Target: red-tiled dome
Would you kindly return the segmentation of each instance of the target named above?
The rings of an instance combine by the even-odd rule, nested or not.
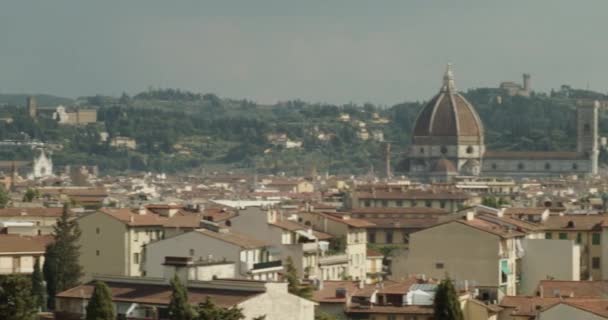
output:
[[[454,79],[449,65],[444,80],[444,84],[441,90],[422,110],[419,114],[415,124],[413,134],[415,143],[418,142],[422,144],[433,143],[434,138],[455,138],[450,141],[443,141],[440,143],[455,143],[460,140],[466,140],[466,143],[483,144],[483,126],[479,116],[472,105],[461,95],[457,91],[454,86]],[[420,138],[424,141],[415,141]]]

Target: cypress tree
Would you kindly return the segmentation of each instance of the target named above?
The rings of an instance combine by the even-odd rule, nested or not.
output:
[[[55,296],[57,292],[57,251],[54,244],[50,244],[46,246],[45,255],[45,260],[43,266],[43,272],[44,278],[46,282],[47,298],[46,304],[48,309],[54,310],[55,306]]]
[[[36,317],[36,310],[33,301],[31,289],[31,281],[27,276],[21,275],[7,275],[3,276],[0,276],[0,318],[4,320],[34,320]]]
[[[294,265],[291,257],[288,257],[286,263],[285,270],[286,268],[285,276],[288,283],[288,292],[301,297],[308,299],[310,299],[312,295],[312,288],[309,286],[302,286],[299,281],[298,275]]]
[[[95,288],[86,308],[86,320],[115,320],[114,312],[114,308],[111,296],[110,290],[104,282],[100,281],[94,281]]]
[[[40,263],[39,259],[35,259],[34,268],[32,275],[31,282],[32,292],[32,296],[35,308],[38,310],[43,310],[45,306],[46,302],[44,300],[44,291],[43,276],[40,267]]]
[[[82,275],[82,268],[79,264],[80,247],[78,241],[81,235],[81,232],[76,221],[70,217],[68,203],[64,204],[62,215],[57,221],[54,227],[53,234],[55,242],[47,247],[45,255],[45,263],[43,267],[44,276],[47,283],[48,303],[49,309],[54,309],[54,298],[55,294],[73,287],[79,284],[79,280]]]
[[[192,308],[188,302],[188,298],[187,289],[183,285],[176,274],[171,281],[172,293],[170,302],[168,308],[169,320],[189,320],[193,319],[193,315]]]
[[[463,320],[463,314],[457,293],[449,277],[443,280],[442,280],[437,289],[434,301],[434,312],[435,320]]]

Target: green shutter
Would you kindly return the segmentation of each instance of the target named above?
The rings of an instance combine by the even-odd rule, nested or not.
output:
[[[510,274],[511,272],[509,266],[508,260],[501,260],[501,272],[505,273],[506,274]]]

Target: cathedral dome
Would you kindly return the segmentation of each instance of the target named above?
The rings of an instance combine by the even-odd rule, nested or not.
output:
[[[461,143],[474,144],[483,144],[483,126],[480,118],[474,108],[462,95],[458,93],[454,85],[454,79],[450,64],[448,66],[443,81],[443,85],[439,93],[431,99],[429,103],[421,110],[416,120],[413,132],[413,139],[415,144],[457,144]]]

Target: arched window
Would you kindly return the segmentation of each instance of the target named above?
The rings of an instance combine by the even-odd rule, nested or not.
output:
[[[518,167],[519,170],[523,170],[525,167],[524,163],[519,163],[517,167]]]
[[[472,154],[474,152],[474,148],[472,146],[468,146],[466,149],[466,153],[468,154]]]
[[[545,170],[550,170],[551,168],[551,164],[547,162],[546,164],[545,162]]]

